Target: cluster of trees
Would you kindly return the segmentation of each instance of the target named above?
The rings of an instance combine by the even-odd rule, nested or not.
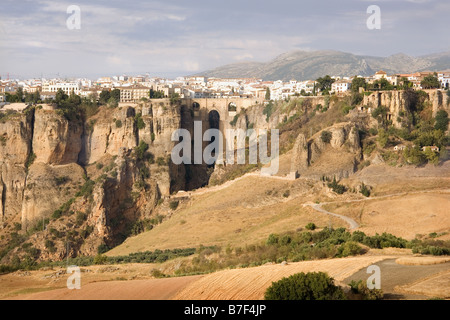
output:
[[[378,121],[379,127],[377,133],[377,140],[381,148],[394,145],[393,141],[400,139],[413,142],[414,147],[409,147],[404,150],[403,155],[404,160],[409,164],[420,165],[429,162],[435,164],[439,163],[439,158],[446,155],[446,151],[445,147],[449,144],[450,140],[446,135],[449,125],[449,116],[446,110],[439,110],[433,118],[432,115],[431,105],[428,100],[428,94],[422,90],[416,91],[409,88],[405,92],[406,101],[405,106],[405,111],[400,112],[397,121],[401,122],[402,128],[396,128],[392,126],[392,120],[388,120],[388,107],[380,106],[372,111],[372,117]],[[441,152],[436,152],[429,149],[422,150],[422,147],[437,146]]]
[[[98,100],[100,105],[107,105],[110,107],[117,107],[120,100],[120,90],[118,89],[114,89],[110,91],[106,90],[102,90],[102,91],[99,96],[99,100]]]
[[[355,76],[352,81],[352,92],[358,92],[360,87],[366,90],[395,90],[393,89],[405,90],[409,89],[413,87],[413,83],[406,78],[407,77],[402,77],[396,87],[385,78],[382,78],[373,82],[372,84],[367,83],[365,79],[360,77]],[[427,76],[421,81],[421,85],[423,89],[437,89],[441,86],[436,73],[432,75]]]
[[[328,75],[325,76],[317,79],[316,80],[317,84],[318,82],[317,86],[314,91],[318,88],[323,95],[328,95],[332,87],[332,85],[336,80],[332,78]]]
[[[32,93],[24,92],[22,88],[20,87],[19,87],[16,92],[15,94],[5,93],[5,99],[7,102],[14,103],[19,103],[36,104],[40,102],[41,102],[40,92],[36,91]]]

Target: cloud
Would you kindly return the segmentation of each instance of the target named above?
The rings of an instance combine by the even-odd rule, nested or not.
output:
[[[161,72],[184,74],[213,68],[221,65],[244,60],[266,61],[290,50],[305,49],[309,50],[332,49],[368,55],[388,55],[398,52],[413,54],[439,51],[448,47],[449,39],[448,33],[437,32],[446,28],[446,18],[450,13],[450,4],[431,0],[358,0],[321,0],[319,7],[316,3],[282,0],[276,2],[251,0],[242,1],[232,0],[226,2],[172,0],[168,1],[134,1],[126,2],[119,0],[100,1],[80,0],[76,1],[81,10],[81,30],[68,30],[66,26],[68,15],[65,9],[74,2],[50,0],[38,0],[31,2],[9,1],[0,13],[0,43],[1,49],[0,70],[7,68],[18,73],[35,72],[53,73],[62,72],[79,75],[90,73],[98,74]],[[366,28],[367,8],[371,4],[378,4],[382,11],[382,29],[372,32]]]

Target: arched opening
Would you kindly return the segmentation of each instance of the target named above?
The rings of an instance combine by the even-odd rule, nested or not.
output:
[[[219,129],[220,121],[220,114],[215,110],[211,110],[208,115],[209,127],[212,129]]]
[[[200,104],[197,102],[193,102],[193,105],[192,106],[194,111],[196,111],[200,110]]]
[[[208,116],[209,128],[211,129],[215,129],[219,130],[220,128],[220,115],[217,110],[213,110],[209,112]],[[213,136],[211,139],[210,143],[214,142],[215,141],[215,137]],[[217,150],[214,150],[212,154],[214,157]]]
[[[231,112],[236,112],[237,110],[237,106],[234,102],[230,102],[228,105],[228,111]]]

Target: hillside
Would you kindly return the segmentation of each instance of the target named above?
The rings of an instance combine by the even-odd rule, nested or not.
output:
[[[426,55],[427,56],[412,57],[402,53],[397,54],[386,57],[365,56],[336,51],[292,51],[281,55],[267,62],[242,62],[223,66],[196,74],[211,77],[224,77],[222,78],[251,77],[259,78],[269,81],[281,80],[286,81],[294,79],[299,80],[307,80],[316,79],[325,75],[340,76],[352,76],[356,75],[367,76],[373,75],[376,71],[383,70],[389,74],[402,73],[408,73],[429,70],[444,70],[450,68],[450,52]]]

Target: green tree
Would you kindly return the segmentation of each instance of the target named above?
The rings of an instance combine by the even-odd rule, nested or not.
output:
[[[382,78],[378,80],[377,80],[373,83],[373,87],[376,89],[385,90],[393,90],[394,88],[394,87],[386,78]]]
[[[363,78],[355,76],[352,80],[351,90],[356,93],[360,92],[359,91],[360,86],[361,87],[364,89],[368,88],[367,87],[367,84],[365,78]]]
[[[110,94],[110,97],[115,99],[118,102],[120,102],[120,90],[118,89],[113,89]]]
[[[326,77],[321,77],[316,80],[318,84],[318,88],[319,88],[321,92],[327,92],[330,90],[331,90],[332,85],[335,81],[335,79],[333,79],[328,75],[324,76]]]
[[[110,97],[107,102],[107,106],[110,108],[114,108],[118,107],[118,102],[114,97]]]
[[[15,94],[17,98],[18,102],[23,102],[24,100],[24,95],[23,88],[21,87],[19,87],[16,92]]]
[[[413,83],[409,81],[406,77],[402,77],[400,80],[399,89],[407,90],[408,89],[412,87],[413,85]]]
[[[436,113],[435,122],[435,129],[438,130],[442,130],[443,132],[447,131],[448,127],[449,121],[448,113],[444,110],[440,110]]]
[[[107,105],[108,103],[108,101],[111,97],[111,92],[108,90],[102,90],[99,97],[99,103],[102,105]]]
[[[334,284],[334,279],[328,276],[326,273],[320,272],[305,273],[301,272],[273,283],[266,291],[264,296],[265,300],[345,300],[346,298],[342,289]]]
[[[403,154],[405,159],[407,163],[414,165],[419,165],[423,164],[427,161],[425,156],[420,150],[418,146],[417,146],[413,148],[407,148],[405,149]]]
[[[389,135],[387,131],[382,128],[380,130],[379,128],[377,140],[380,145],[381,148],[385,148],[389,140]]]
[[[55,101],[58,106],[59,106],[65,101],[68,99],[68,95],[60,88],[61,89],[58,89],[56,94],[55,97]]]
[[[427,147],[429,148],[425,148],[425,151],[424,149],[423,153],[428,161],[429,162],[433,164],[437,165],[439,161],[439,153],[436,152],[431,150],[431,148]]]
[[[150,89],[149,94],[150,99],[160,99],[164,98],[164,92],[162,91],[156,91],[152,89]]]
[[[170,104],[172,105],[176,104],[180,101],[180,97],[179,93],[171,93],[170,96]]]
[[[440,83],[436,73],[433,75],[429,75],[425,77],[424,78],[421,82],[421,85],[423,89],[431,89],[438,88],[440,87]]]
[[[388,108],[383,106],[378,106],[377,108],[373,110],[371,114],[373,118],[375,118],[379,124],[386,128],[387,124],[387,116]]]
[[[267,86],[265,96],[265,100],[270,100],[271,94],[269,86],[268,88]]]

